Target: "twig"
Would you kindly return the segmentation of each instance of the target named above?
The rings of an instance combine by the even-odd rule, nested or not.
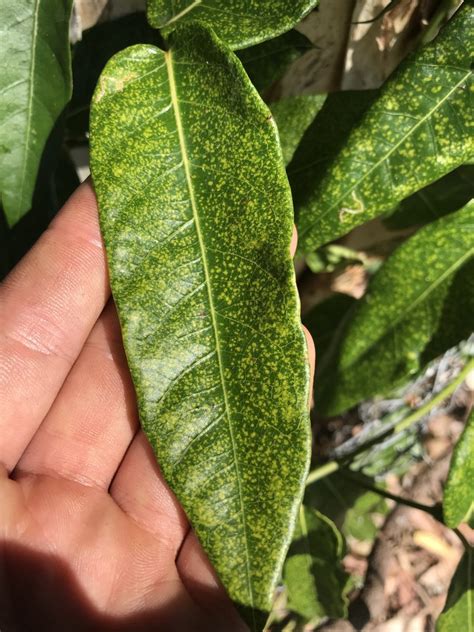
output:
[[[360,486],[381,496],[394,501],[400,504],[428,513],[438,521],[443,523],[443,515],[441,506],[439,504],[433,505],[427,505],[393,494],[386,490],[373,484],[368,478],[358,472],[354,472],[348,469],[341,469],[340,471],[341,475],[353,481]]]
[[[440,392],[428,402],[400,421],[371,439],[367,443],[360,446],[352,453],[340,461],[335,460],[318,467],[308,474],[306,485],[308,486],[320,479],[324,478],[346,466],[351,459],[386,437],[390,434],[396,434],[405,430],[419,421],[454,392],[474,367],[474,359],[471,359],[454,380],[450,383]]]

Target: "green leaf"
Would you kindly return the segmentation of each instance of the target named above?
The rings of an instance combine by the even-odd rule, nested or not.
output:
[[[339,344],[316,386],[315,397],[322,411],[328,414],[336,414],[369,397],[387,392],[420,368],[422,353],[438,329],[451,285],[456,274],[474,255],[474,201],[463,209],[426,226],[397,249],[372,278],[366,295],[359,301],[343,331],[338,333]],[[468,325],[473,321],[474,313],[464,313],[462,305],[450,305]]]
[[[455,528],[462,522],[468,522],[474,529],[474,489],[473,485],[474,479],[474,410],[467,421],[463,432],[453,451],[448,478],[444,490],[443,506],[445,521],[448,526]]]
[[[285,99],[270,104],[270,108],[275,119],[279,132],[280,140],[285,164],[289,163],[304,133],[322,106],[326,97],[325,95],[303,95]]]
[[[0,0],[0,14],[2,18],[0,37],[2,43],[0,55],[0,188],[2,205],[9,225],[13,226],[31,207],[33,191],[43,149],[56,120],[71,96],[71,77],[68,32],[72,0]]]
[[[139,12],[98,24],[83,32],[81,40],[75,45],[72,65],[73,73],[73,92],[70,105],[68,109],[68,125],[77,133],[83,133],[88,130],[89,118],[89,108],[93,93],[100,75],[107,62],[114,54],[127,47],[134,44],[153,44],[161,46],[163,41],[159,33],[148,25],[145,12]]]
[[[474,197],[474,165],[463,165],[450,173],[402,201],[397,209],[383,221],[389,229],[403,229],[425,224],[461,208]]]
[[[283,577],[288,593],[288,608],[308,620],[321,620],[325,618],[341,618],[347,616],[347,603],[344,592],[348,577],[342,568],[341,563],[345,548],[343,537],[331,520],[321,513],[301,505],[292,543],[285,563]]]
[[[269,607],[290,539],[308,468],[310,439],[307,405],[309,372],[306,347],[299,320],[299,305],[289,248],[293,224],[291,199],[275,126],[268,110],[249,81],[238,59],[209,31],[193,25],[178,28],[167,53],[149,45],[132,47],[116,55],[107,65],[94,96],[91,124],[91,164],[99,204],[101,225],[107,249],[112,289],[121,321],[124,343],[137,394],[141,421],[171,488],[175,491],[232,599],[238,604],[254,630],[258,629]]]
[[[79,181],[75,167],[68,152],[64,146],[64,116],[60,116],[49,137],[42,155],[32,202],[32,207],[13,227],[9,227],[4,214],[0,212],[0,280],[4,277],[28,251],[46,229],[53,218],[73,192],[79,185]]]
[[[357,225],[394,208],[398,202],[472,158],[474,146],[471,99],[474,9],[464,4],[435,40],[409,57],[384,85],[379,96],[365,112],[360,102],[364,95],[352,102],[353,97],[346,94],[339,95],[338,102],[346,101],[347,112],[340,123],[340,108],[331,109],[329,100],[313,124],[317,129],[328,128],[327,119],[333,117],[332,132],[319,136],[310,129],[300,151],[296,154],[289,171],[297,211],[300,249],[306,253],[348,232]],[[317,121],[324,113],[323,122]]]
[[[474,632],[474,551],[471,546],[465,552],[451,582],[448,593],[446,604],[436,624],[436,632]]]
[[[317,5],[318,0],[273,0],[262,5],[254,0],[201,0],[148,0],[148,18],[152,26],[162,30],[165,35],[169,34],[178,24],[197,20],[214,30],[221,40],[233,49],[241,49],[275,37],[289,30]]]
[[[337,472],[318,481],[307,489],[305,503],[322,512],[333,521],[346,537],[352,537],[362,541],[372,541],[376,536],[378,530],[374,522],[373,514],[387,514],[388,508],[385,499],[372,491],[367,491],[356,483]]]
[[[288,66],[306,52],[314,48],[311,42],[303,35],[294,29],[273,39],[251,47],[238,52],[238,56],[254,86],[260,93],[270,87],[275,81],[281,77]]]

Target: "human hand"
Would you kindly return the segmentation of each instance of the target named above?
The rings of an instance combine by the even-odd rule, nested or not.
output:
[[[0,286],[0,631],[62,631],[218,631],[235,632],[246,629],[227,597],[176,500],[163,479],[148,442],[139,427],[135,398],[124,354],[116,312],[110,297],[105,257],[98,224],[96,200],[89,182],[77,189],[46,233]],[[310,342],[310,353],[314,367],[314,350]]]

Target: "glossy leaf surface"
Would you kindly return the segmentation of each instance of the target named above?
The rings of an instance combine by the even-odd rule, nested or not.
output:
[[[275,38],[245,49],[238,52],[238,56],[254,86],[261,92],[270,87],[276,80],[280,78],[291,63],[313,47],[312,43],[303,35],[294,29]]]
[[[280,139],[285,165],[290,162],[297,147],[304,133],[313,120],[316,115],[323,105],[325,99],[325,95],[302,95],[281,100],[270,104],[270,108],[275,119],[279,132]]]
[[[325,618],[341,618],[347,616],[347,605],[344,593],[347,577],[341,566],[341,560],[344,554],[344,542],[342,536],[332,521],[321,513],[302,505],[300,509],[295,531],[285,564],[283,577],[288,593],[288,608],[308,620],[321,620]]]
[[[462,268],[471,261],[474,253],[474,201],[462,209],[425,227],[398,248],[373,277],[366,294],[357,304],[343,331],[338,333],[339,343],[327,365],[314,394],[327,414],[335,414],[367,398],[390,390],[420,368],[420,358],[438,328],[453,280]],[[465,312],[462,305],[450,305],[458,316],[468,327],[472,325],[474,314]],[[454,337],[462,332],[458,330],[452,333]]]
[[[9,225],[13,226],[31,207],[33,192],[43,149],[55,122],[71,95],[71,76],[68,31],[72,0],[0,0],[0,13],[2,20],[0,27],[0,183],[1,202]]]
[[[126,351],[138,398],[141,420],[166,478],[180,500],[232,599],[240,606],[253,630],[261,628],[291,537],[308,465],[310,440],[308,417],[308,368],[306,347],[299,321],[299,305],[289,248],[292,234],[292,205],[275,124],[236,57],[210,32],[201,27],[183,26],[172,37],[169,53],[149,45],[132,47],[116,55],[107,65],[95,92],[91,126],[92,168],[107,251],[114,297],[118,308]]]
[[[275,0],[263,3],[257,0],[148,0],[148,17],[150,22],[154,27],[162,30],[165,35],[172,31],[180,23],[198,20],[214,30],[220,39],[233,49],[245,48],[249,46],[275,37],[289,30],[317,5],[318,0]]]
[[[444,490],[443,507],[446,524],[455,529],[461,522],[467,522],[474,528],[474,411],[466,422],[466,426],[453,451],[448,478]]]
[[[356,226],[395,207],[399,201],[472,158],[474,151],[472,104],[472,58],[474,50],[474,9],[465,3],[433,42],[409,57],[384,85],[379,95],[362,116],[356,110],[351,132],[347,135],[347,125],[339,123],[339,110],[325,110],[325,118],[333,118],[333,128],[340,133],[319,136],[308,131],[308,139],[296,155],[289,169],[297,213],[301,251],[308,252],[348,232]],[[342,94],[338,101],[346,100],[346,112],[343,117],[348,118],[353,107],[352,97]],[[319,115],[313,124],[317,128]]]
[[[474,551],[471,546],[464,554],[460,562],[450,585],[445,606],[441,614],[436,623],[436,632],[459,632],[462,630],[466,632],[474,632]]]

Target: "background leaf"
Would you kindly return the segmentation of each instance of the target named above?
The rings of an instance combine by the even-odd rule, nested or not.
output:
[[[449,588],[446,604],[436,624],[436,632],[459,632],[462,630],[466,632],[472,632],[474,629],[474,553],[471,547],[465,553],[456,571]]]
[[[131,47],[115,56],[107,65],[95,92],[91,125],[91,162],[111,276],[111,283],[121,322],[125,348],[137,394],[141,420],[169,484],[176,493],[228,591],[254,630],[262,627],[290,540],[308,466],[310,441],[307,404],[309,373],[305,340],[301,330],[293,265],[289,251],[293,223],[291,199],[275,126],[269,112],[248,79],[238,59],[202,27],[180,27],[167,53],[148,45]]]
[[[204,3],[200,0],[148,0],[148,18],[153,27],[161,29],[166,35],[180,23],[198,20],[214,30],[221,40],[234,49],[244,48],[275,37],[289,30],[317,5],[318,0],[273,0],[262,6],[252,0],[208,0]]]
[[[275,38],[238,52],[238,56],[245,68],[248,75],[256,89],[260,92],[270,87],[276,80],[280,78],[291,63],[313,48],[312,43],[303,35],[294,29]]]
[[[321,620],[325,618],[338,618],[347,616],[347,603],[343,592],[348,578],[341,565],[341,560],[344,554],[344,542],[342,536],[332,521],[321,513],[302,505],[300,509],[295,531],[285,564],[283,577],[288,593],[288,608],[308,620]]]
[[[0,37],[2,44],[0,51],[0,188],[2,205],[9,225],[13,226],[31,207],[33,192],[43,149],[56,120],[71,96],[71,77],[68,32],[72,0],[0,0],[0,13],[2,17],[0,28]]]
[[[352,537],[362,541],[371,541],[376,537],[377,529],[373,519],[373,514],[387,514],[388,508],[385,499],[371,491],[367,491],[359,485],[337,472],[318,481],[308,487],[305,497],[305,504],[321,512],[331,519],[340,530],[346,538]]]
[[[324,103],[325,95],[303,95],[281,100],[270,104],[270,108],[277,124],[285,164],[289,163],[304,133]]]
[[[430,185],[420,190],[401,202],[398,208],[388,217],[383,221],[388,228],[397,230],[425,224],[435,220],[442,216],[457,210],[469,202],[474,196],[474,165],[463,165]]]
[[[0,280],[4,277],[29,250],[47,227],[53,218],[80,183],[74,165],[64,144],[64,116],[60,116],[49,137],[42,156],[32,202],[32,207],[13,227],[9,227],[4,214],[0,215]]]
[[[472,411],[463,432],[454,449],[447,481],[444,490],[443,507],[446,524],[454,529],[462,522],[468,522],[474,529],[474,411]]]
[[[471,97],[474,9],[464,4],[434,41],[407,59],[381,89],[380,95],[354,126],[350,135],[346,136],[347,124],[335,135],[327,133],[323,141],[317,139],[312,148],[306,141],[288,169],[295,198],[301,251],[308,252],[346,233],[354,227],[394,207],[399,201],[472,158],[474,148]],[[329,101],[321,113],[326,117],[330,114]],[[352,109],[349,96],[342,94],[339,99],[346,97],[346,104]],[[338,121],[335,117],[332,129],[337,129]],[[318,116],[313,125],[318,126]],[[309,131],[311,139],[316,136]]]
[[[324,372],[316,386],[315,397],[325,414],[337,414],[364,399],[390,390],[420,368],[420,358],[438,328],[453,279],[458,271],[471,260],[474,252],[474,201],[463,209],[425,227],[399,247],[372,278],[367,293],[358,303],[339,338],[338,347],[320,370]],[[450,329],[449,343],[472,326],[474,314],[464,312],[463,305],[449,303],[448,313],[451,309],[464,324],[461,330]]]

